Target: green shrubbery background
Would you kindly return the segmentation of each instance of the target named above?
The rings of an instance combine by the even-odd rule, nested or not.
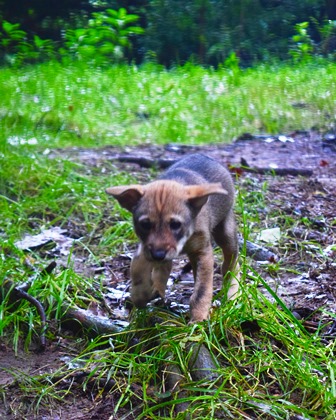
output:
[[[315,55],[326,56],[334,60],[336,43],[336,0],[304,0],[299,2],[292,0],[242,0],[238,1],[214,0],[181,1],[176,0],[102,1],[68,1],[48,2],[37,0],[31,2],[2,0],[0,4],[0,62],[19,65],[23,62],[34,62],[48,59],[93,61],[99,64],[123,61],[141,63],[145,61],[153,61],[168,66],[188,62],[217,66],[233,54],[243,66],[249,66],[257,62],[289,59],[306,60]]]

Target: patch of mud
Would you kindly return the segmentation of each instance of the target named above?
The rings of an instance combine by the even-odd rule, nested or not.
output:
[[[164,146],[148,145],[143,145],[136,147],[126,147],[122,148],[112,146],[91,149],[83,148],[54,149],[48,152],[49,157],[73,160],[94,167],[102,168],[107,171],[110,163],[135,171],[149,173],[146,169],[141,168],[136,164],[118,163],[118,157],[123,156],[135,156],[139,159],[144,158],[157,160],[162,159],[176,160],[186,154],[198,152],[204,153],[220,161],[226,166],[240,165],[242,159],[252,167],[273,168],[291,168],[312,169],[314,178],[320,179],[331,187],[335,194],[336,182],[335,178],[336,168],[336,163],[334,158],[336,154],[336,142],[326,142],[322,136],[315,132],[296,132],[288,136],[258,136],[246,135],[232,144],[218,144],[202,146],[180,145],[173,144]],[[289,138],[293,141],[283,141]]]

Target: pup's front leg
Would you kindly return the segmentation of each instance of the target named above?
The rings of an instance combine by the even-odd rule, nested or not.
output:
[[[153,295],[153,285],[152,276],[153,264],[145,258],[141,245],[140,244],[137,254],[133,258],[131,264],[131,299],[134,305],[139,308],[144,308],[151,299]]]
[[[237,297],[239,293],[239,283],[237,278],[239,278],[239,272],[238,255],[239,251],[235,219],[232,210],[227,216],[225,220],[218,224],[214,230],[213,234],[215,241],[222,249],[224,261],[222,265],[222,272],[225,290],[227,291],[227,299],[231,300]]]
[[[212,300],[213,292],[213,282],[214,260],[213,254],[211,246],[210,246],[200,254],[194,255],[189,255],[190,260],[193,270],[195,284],[193,293],[190,300],[191,323],[205,320],[208,318]]]
[[[160,296],[164,300],[167,282],[172,268],[172,261],[162,261],[164,262],[156,263],[154,266],[152,273],[152,277],[154,293],[157,297]]]
[[[167,282],[171,271],[172,265],[172,261],[164,261],[159,263],[158,264],[147,260],[142,250],[142,246],[140,244],[137,254],[133,257],[131,265],[131,278],[132,282],[131,291],[131,299],[135,306],[139,308],[145,307],[148,302],[154,298],[159,297],[165,298],[165,291]]]

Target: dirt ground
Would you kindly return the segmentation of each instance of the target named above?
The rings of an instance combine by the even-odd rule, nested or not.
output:
[[[123,148],[110,147],[91,149],[74,148],[50,151],[49,158],[64,158],[85,163],[87,167],[102,170],[121,169],[133,172],[141,182],[146,182],[150,177],[148,168],[128,161],[130,156],[144,158],[142,162],[174,160],[188,153],[201,152],[213,157],[229,167],[236,177],[237,189],[242,185],[252,194],[264,194],[264,203],[260,211],[260,219],[271,219],[272,212],[281,210],[284,221],[287,214],[297,220],[296,228],[287,232],[280,224],[282,238],[279,243],[264,244],[259,242],[257,237],[250,238],[251,242],[267,247],[276,257],[270,261],[253,261],[252,265],[295,313],[304,318],[313,313],[307,325],[314,329],[329,316],[319,310],[323,308],[332,314],[336,314],[336,251],[334,247],[336,243],[336,142],[335,134],[321,135],[315,132],[298,132],[283,136],[257,136],[245,135],[230,145],[186,146],[173,145],[161,146],[145,145],[135,148]],[[7,393],[4,406],[0,405],[0,419],[43,419],[48,420],[65,419],[109,419],[114,407],[113,396],[108,396],[102,403],[89,394],[83,395],[79,389],[77,399],[68,398],[54,408],[44,410],[36,417],[32,414],[25,414],[33,401],[26,401],[17,385],[24,375],[33,375],[53,371],[62,364],[69,353],[67,343],[51,343],[43,354],[22,353],[15,357],[12,351],[0,342],[0,386],[6,385]],[[128,273],[131,253],[126,253],[117,258],[102,261],[100,268],[106,277],[106,298],[113,310],[116,318],[127,321],[127,313],[123,305],[128,289]],[[175,263],[171,279],[168,297],[178,311],[186,311],[192,282],[191,273],[183,269],[187,260],[182,260]],[[310,170],[305,176],[291,175],[274,175],[264,170],[269,168],[295,170]],[[97,267],[87,266],[83,258],[78,258],[75,265],[81,273],[97,272]],[[336,326],[334,321],[324,333],[326,342],[336,337]],[[291,270],[273,270],[269,268],[277,262]],[[219,260],[216,264],[215,289],[219,288]],[[267,189],[262,187],[266,181]],[[248,208],[248,199],[244,206]]]

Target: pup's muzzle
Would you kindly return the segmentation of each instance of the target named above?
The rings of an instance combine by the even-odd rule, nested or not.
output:
[[[150,249],[150,254],[152,259],[156,261],[163,261],[165,258],[167,254],[167,251],[164,249]]]

